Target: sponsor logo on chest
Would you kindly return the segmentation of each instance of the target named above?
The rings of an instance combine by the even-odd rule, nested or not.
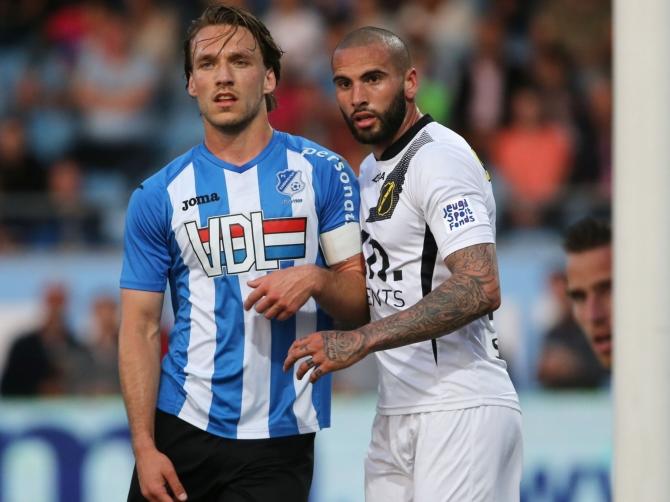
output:
[[[262,211],[246,214],[238,214],[210,217],[206,226],[200,228],[195,221],[184,222],[184,226],[194,253],[207,276],[212,277],[249,272],[253,267],[257,270],[274,270],[279,268],[280,261],[304,258],[306,253],[306,235],[307,217],[299,217],[264,219]]]

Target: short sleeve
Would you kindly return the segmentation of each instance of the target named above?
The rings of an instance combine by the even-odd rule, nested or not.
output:
[[[411,197],[423,215],[435,239],[438,248],[443,259],[458,250],[476,244],[495,242],[494,218],[490,212],[495,210],[487,173],[483,168],[474,154],[467,146],[433,143],[424,147],[417,153],[409,170]]]
[[[320,198],[318,210],[320,234],[328,232],[348,223],[358,223],[359,219],[360,199],[358,180],[347,162],[339,158],[337,161],[323,160],[317,171]]]
[[[121,288],[161,292],[165,291],[170,263],[167,235],[169,222],[164,199],[159,190],[140,186],[135,190],[131,196],[126,216],[123,263],[120,284]]]

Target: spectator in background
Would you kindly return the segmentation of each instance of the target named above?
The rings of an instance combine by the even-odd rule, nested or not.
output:
[[[470,0],[419,0],[411,2],[403,2],[397,13],[392,17],[407,39],[414,40],[418,38],[425,38],[434,56],[432,62],[436,78],[443,81],[450,88],[454,88],[456,83],[460,80],[459,67],[462,58],[470,52],[476,33],[479,12],[477,3]]]
[[[610,370],[612,362],[612,328],[611,309],[612,261],[611,228],[608,222],[588,217],[577,222],[568,229],[565,235],[564,246],[567,256],[566,272],[567,282],[567,293],[572,305],[572,310],[574,317],[586,336],[596,356],[604,368]]]
[[[25,124],[19,117],[14,116],[0,120],[0,199],[11,194],[27,192],[31,193],[40,192],[45,189],[45,173],[41,164],[33,155],[27,143]]]
[[[151,167],[152,153],[151,141],[154,125],[150,111],[157,88],[157,70],[151,59],[133,50],[131,33],[127,20],[120,13],[100,6],[98,14],[91,17],[96,28],[92,37],[83,47],[75,71],[72,94],[81,116],[81,132],[77,148],[79,159],[85,168],[123,170],[130,178],[140,178]]]
[[[496,171],[505,183],[508,192],[506,197],[509,202],[506,207],[511,218],[516,225],[532,221],[528,226],[538,225],[546,222],[542,217],[556,201],[570,174],[572,155],[572,146],[567,131],[558,124],[545,120],[543,104],[536,89],[532,87],[525,87],[517,90],[512,96],[510,125],[499,132],[495,140],[492,153],[492,158]]]
[[[132,43],[134,51],[149,58],[162,75],[173,61],[176,47],[176,39],[175,35],[178,31],[178,17],[176,7],[165,0],[125,0],[123,4],[127,5],[129,22],[132,28]]]
[[[587,90],[588,108],[593,127],[595,151],[596,179],[598,193],[608,199],[611,197],[612,155],[612,92],[611,81],[607,78],[600,76],[590,81]]]
[[[100,244],[103,240],[101,228],[101,215],[99,209],[88,203],[83,197],[82,182],[82,173],[79,165],[74,159],[64,158],[54,162],[47,171],[47,193],[33,202],[31,213],[16,213],[21,218],[22,226],[26,231],[25,240],[35,246],[74,248],[94,244]]]
[[[323,20],[317,11],[299,0],[274,0],[264,17],[264,22],[284,52],[283,59],[283,77],[293,76],[297,78],[317,81],[320,77],[319,72],[327,73],[328,69],[324,64],[327,59],[324,46],[324,29]]]
[[[481,21],[477,27],[477,37],[472,54],[462,62],[463,68],[458,72],[461,77],[458,87],[458,95],[454,103],[455,108],[452,124],[455,130],[462,132],[473,147],[483,159],[489,159],[490,144],[501,124],[508,105],[512,88],[517,85],[520,78],[520,71],[506,60],[504,49],[504,27],[497,17],[492,16]]]
[[[565,273],[556,271],[549,276],[549,284],[552,295],[558,307],[558,320],[545,334],[542,351],[538,365],[538,377],[543,386],[549,388],[587,388],[598,387],[607,378],[607,372],[602,368],[572,315],[570,302],[566,293],[567,287]]]
[[[40,162],[33,156],[27,143],[24,121],[17,117],[9,117],[0,121],[0,247],[10,249],[14,246],[29,241],[31,227],[26,226],[26,217],[30,211],[29,202],[40,201],[43,197],[46,184],[46,172]]]
[[[91,395],[97,395],[120,394],[120,388],[118,365],[118,335],[120,322],[118,298],[110,294],[99,294],[92,300],[90,308],[90,326],[85,338],[91,355],[90,363],[80,367],[80,377],[82,381],[81,393]]]
[[[11,345],[0,387],[3,396],[26,397],[61,395],[74,392],[80,382],[76,369],[87,362],[90,356],[84,347],[76,341],[66,319],[67,293],[63,285],[55,284],[46,287],[43,298],[43,323],[36,329],[19,336]]]

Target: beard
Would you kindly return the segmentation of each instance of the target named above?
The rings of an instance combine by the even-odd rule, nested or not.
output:
[[[355,139],[362,144],[380,144],[389,143],[393,138],[401,126],[406,114],[407,107],[404,94],[404,89],[401,87],[388,108],[380,113],[365,109],[368,112],[376,116],[379,122],[379,129],[361,130],[356,127],[352,118],[346,115],[342,109],[340,109],[346,123]],[[363,111],[363,110],[355,110],[356,112]]]

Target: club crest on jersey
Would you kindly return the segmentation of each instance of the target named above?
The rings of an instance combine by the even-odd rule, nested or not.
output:
[[[249,216],[238,214],[210,217],[206,227],[199,228],[195,221],[189,221],[184,224],[190,242],[194,252],[204,271],[208,277],[237,274],[250,271],[254,266],[256,270],[278,270],[280,261],[304,258],[306,253],[306,217],[264,219],[262,212],[252,212]]]
[[[297,194],[305,188],[305,184],[301,178],[301,172],[289,169],[287,169],[277,173],[278,182],[276,186],[277,191],[285,195],[291,196]]]
[[[451,232],[468,225],[475,223],[477,220],[475,214],[467,197],[447,203],[443,208],[443,217],[448,231]]]

